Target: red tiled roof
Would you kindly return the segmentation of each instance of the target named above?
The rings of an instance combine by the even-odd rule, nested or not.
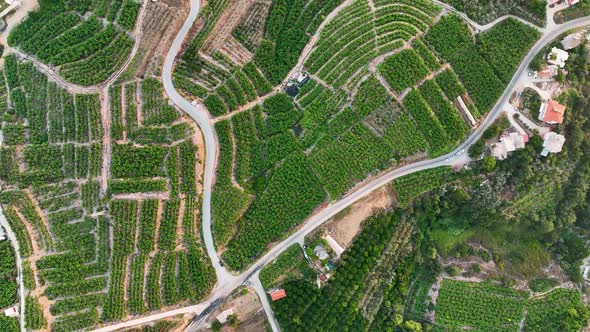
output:
[[[549,100],[546,111],[543,118],[543,121],[551,123],[562,123],[566,107],[553,100]]]
[[[286,292],[284,289],[280,289],[272,292],[270,294],[272,301],[276,301],[283,298],[287,296]]]

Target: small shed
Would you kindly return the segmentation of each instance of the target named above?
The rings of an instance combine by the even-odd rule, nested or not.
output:
[[[18,307],[16,306],[14,306],[9,308],[5,310],[4,309],[4,314],[8,317],[18,317],[19,315]]]
[[[317,245],[313,250],[315,255],[321,260],[325,260],[329,258],[329,255],[326,249],[323,245]]]
[[[268,294],[270,295],[273,302],[281,299],[286,297],[287,295],[285,290],[283,289],[280,289],[272,291]]]

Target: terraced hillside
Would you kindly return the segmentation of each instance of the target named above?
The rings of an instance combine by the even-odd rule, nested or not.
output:
[[[175,68],[175,84],[189,97],[203,102],[213,117],[220,145],[220,153],[212,202],[213,228],[216,245],[224,251],[222,258],[231,268],[240,269],[264,252],[268,244],[280,239],[290,229],[298,225],[320,205],[340,197],[364,180],[409,158],[416,159],[439,156],[453,149],[491,108],[526,50],[539,35],[536,30],[514,20],[508,20],[475,37],[468,26],[452,15],[442,16],[441,8],[429,1],[383,0],[354,0],[346,2],[294,1],[283,0],[269,5],[257,1],[250,5],[227,1],[210,1],[196,24],[196,32]],[[459,34],[483,69],[478,75],[489,81],[487,95],[474,80],[475,72],[448,55],[441,44],[455,42],[455,36]],[[309,81],[297,85],[298,94],[292,98],[283,93],[284,84],[299,74],[309,75]],[[322,23],[316,19],[329,10]],[[458,25],[446,26],[448,21],[458,21]]]
[[[91,328],[102,322],[120,321],[133,316],[177,305],[194,303],[208,294],[215,280],[209,261],[201,248],[199,236],[199,214],[202,168],[200,162],[203,153],[193,123],[168,104],[160,81],[152,77],[139,81],[128,81],[112,87],[109,94],[109,105],[99,94],[72,94],[50,81],[29,62],[20,62],[13,56],[7,56],[2,80],[1,110],[4,141],[0,151],[2,191],[0,198],[5,214],[21,245],[21,254],[25,259],[27,301],[32,303],[25,317],[43,322],[54,331],[69,331]]]
[[[134,44],[134,37],[131,37],[140,11],[141,3],[134,0],[117,1],[105,0],[98,1],[66,1],[44,2],[38,11],[30,14],[24,22],[16,27],[11,33],[8,39],[9,46],[17,48],[20,52],[34,57],[42,63],[52,66],[63,78],[69,82],[85,86],[95,85],[103,82],[122,66],[130,54]]]

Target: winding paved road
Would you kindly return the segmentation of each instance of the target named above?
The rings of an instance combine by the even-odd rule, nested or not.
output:
[[[207,251],[217,275],[217,286],[233,282],[236,278],[221,265],[215,248],[211,231],[211,196],[215,170],[216,156],[218,152],[217,138],[212,125],[212,120],[208,111],[202,104],[195,106],[179,94],[173,85],[172,76],[175,58],[180,51],[187,35],[198,15],[200,8],[200,0],[191,0],[191,9],[187,18],[172,44],[164,63],[162,74],[163,85],[167,94],[178,107],[196,121],[200,128],[204,137],[206,153],[204,177],[204,186],[202,216],[203,222],[203,234]]]

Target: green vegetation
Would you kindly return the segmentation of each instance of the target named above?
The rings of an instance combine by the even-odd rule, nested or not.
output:
[[[25,321],[27,329],[36,330],[43,329],[48,325],[43,314],[41,306],[37,298],[34,298],[28,295],[25,299]]]
[[[519,292],[509,288],[483,283],[464,282],[445,279],[442,283],[437,302],[436,317],[437,323],[448,327],[463,328],[467,326],[475,329],[488,330],[506,329],[515,330],[524,318],[524,330],[529,331],[579,331],[587,325],[587,321],[590,316],[590,310],[583,304],[579,291],[570,289],[557,289],[542,297],[528,299],[529,293]]]
[[[404,99],[404,105],[417,123],[419,130],[423,133],[430,145],[429,153],[432,155],[439,155],[446,150],[450,143],[449,137],[443,127],[418,90],[411,90]]]
[[[515,15],[533,23],[541,27],[545,25],[546,9],[546,2],[542,0],[534,0],[530,1],[524,0],[519,0],[507,2],[496,0],[488,1],[476,0],[472,1],[468,0],[445,0],[445,2],[453,6],[458,10],[465,13],[472,19],[481,24],[486,24],[506,15]]]
[[[380,71],[386,79],[393,90],[400,92],[408,88],[413,86],[425,77],[429,72],[429,71],[424,62],[414,50],[403,50],[390,57],[386,58],[380,69]]]
[[[260,272],[260,279],[263,286],[267,289],[271,289],[279,283],[277,282],[283,283],[292,279],[299,279],[302,275],[311,274],[308,264],[303,254],[303,250],[299,244],[294,244],[286,250],[273,262],[263,268]]]
[[[38,11],[29,15],[27,19],[10,33],[8,41],[11,46],[16,47],[26,53],[34,55],[42,61],[59,67],[58,72],[69,82],[82,85],[94,85],[102,82],[109,78],[124,62],[131,51],[134,42],[123,29],[128,30],[132,29],[139,11],[140,3],[133,0],[126,0],[121,7],[117,23],[121,29],[111,24],[103,25],[99,18],[107,16],[100,12],[99,8],[89,8],[70,1],[61,1],[43,2]],[[107,18],[111,23],[119,10],[119,6],[113,6]],[[80,18],[90,9],[94,11],[86,18]]]
[[[516,330],[523,316],[526,303],[527,293],[522,293],[511,289],[484,283],[474,283],[457,281],[446,279],[442,283],[437,301],[436,318],[437,323],[449,327],[460,328],[466,326],[480,330],[492,330],[499,329]]]
[[[208,293],[215,282],[213,271],[200,246],[197,190],[197,148],[192,141],[193,129],[168,102],[164,97],[161,83],[156,78],[147,78],[142,82],[123,83],[110,88],[114,139],[110,156],[104,156],[101,101],[98,95],[71,94],[51,82],[30,63],[18,61],[12,56],[7,59],[7,80],[11,84],[6,94],[15,96],[16,108],[7,110],[2,127],[7,129],[9,139],[4,141],[0,156],[7,166],[0,176],[4,190],[0,196],[6,216],[20,243],[22,256],[26,258],[33,253],[32,240],[25,227],[25,221],[32,228],[40,251],[36,262],[39,282],[47,287],[41,295],[56,301],[49,304],[53,330],[60,331],[90,329],[98,323],[121,320],[129,314],[138,314],[170,305],[196,303]],[[30,329],[40,329],[46,324],[37,297],[27,297],[27,321]],[[168,195],[166,200],[143,200],[142,193],[155,191]],[[25,261],[27,290],[33,291],[35,287],[29,261]],[[102,182],[102,162],[108,157],[112,160],[109,178]],[[15,302],[16,284],[11,289],[8,284],[1,287],[5,292],[12,291],[9,306]],[[166,280],[167,286],[156,292],[152,290],[160,285],[160,279]],[[150,267],[151,276],[143,272],[146,265]],[[159,216],[159,203],[164,207]],[[158,256],[164,257],[158,266]]]
[[[367,80],[360,84],[358,91],[354,98],[353,106],[355,111],[362,117],[369,115],[371,113],[383,105],[387,101],[391,99],[382,85],[374,76],[370,76]]]
[[[449,15],[441,18],[428,32],[425,37],[426,41],[431,44],[440,56],[450,63],[474,101],[478,109],[483,112],[489,111],[503,92],[504,86],[495,74],[491,66],[479,52],[468,27],[460,18],[454,15]]]
[[[558,286],[559,282],[557,280],[548,278],[537,278],[530,280],[528,284],[529,288],[534,292],[545,292],[550,290],[554,287]]]
[[[413,173],[404,177],[399,178],[393,181],[392,185],[394,190],[397,194],[397,199],[399,206],[406,207],[417,197],[425,193],[441,187],[445,184],[453,181],[454,174],[451,168],[447,167],[440,167]]]
[[[480,52],[483,56],[490,64],[497,76],[502,82],[507,83],[511,80],[513,75],[521,61],[535,42],[541,35],[539,31],[512,18],[508,18],[494,26],[492,29],[477,35],[476,42]]]
[[[419,235],[414,236],[415,228],[413,221],[400,219],[396,214],[381,214],[367,220],[365,229],[337,263],[337,273],[325,286],[318,290],[314,283],[304,280],[288,280],[281,286],[289,294],[286,298],[270,303],[282,329],[296,331],[374,330],[381,331],[392,329],[404,321],[404,304],[411,299],[407,291],[411,276],[418,271],[413,251],[422,249],[428,251]],[[425,257],[421,265],[428,266],[432,263],[431,259]],[[410,324],[414,321],[408,320],[405,324]]]
[[[375,4],[374,14],[367,0],[356,0],[340,11],[332,21],[322,30],[319,41],[305,64],[309,71],[331,85],[338,88],[346,86],[352,89],[355,82],[364,76],[363,67],[376,58],[402,47],[403,43],[419,33],[427,30],[441,9],[437,6],[427,1],[380,1]],[[395,82],[390,82],[394,90],[400,90],[410,85],[421,78],[416,76],[424,75],[424,62],[419,58],[404,57],[409,65],[410,76],[404,77],[405,81]],[[392,71],[387,67],[393,67],[398,70],[396,62],[390,59],[384,67],[384,71]],[[407,50],[399,53],[408,54]]]
[[[14,252],[8,241],[1,241],[0,246],[0,307],[5,308],[14,304],[17,302],[17,290],[18,286],[15,280],[16,276],[17,276],[15,256]]]
[[[565,331],[580,331],[586,326],[590,317],[590,310],[582,301],[579,291],[570,289],[558,289],[551,292],[541,299],[535,299],[531,301],[527,308],[527,316],[524,325],[524,329],[528,331],[544,331],[548,330]]]

